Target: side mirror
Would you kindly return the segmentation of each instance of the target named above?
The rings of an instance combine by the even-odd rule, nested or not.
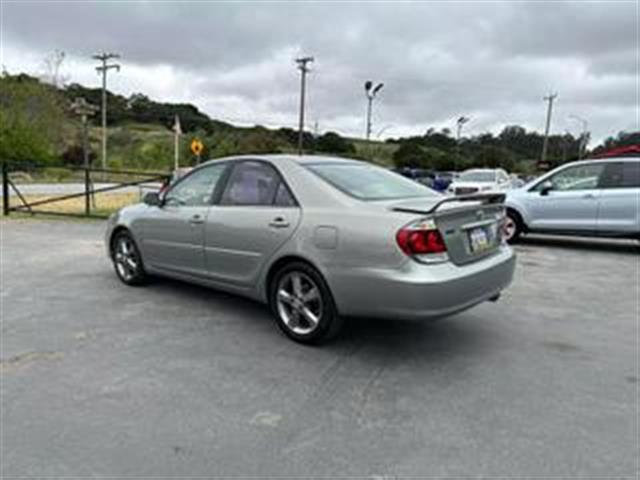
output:
[[[544,196],[549,194],[548,193],[552,190],[553,190],[553,184],[551,181],[547,180],[541,185],[540,194]]]
[[[160,206],[162,202],[160,196],[158,192],[149,192],[145,194],[143,198],[143,202],[147,205],[152,206]]]

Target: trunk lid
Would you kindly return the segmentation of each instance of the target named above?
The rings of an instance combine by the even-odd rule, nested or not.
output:
[[[421,218],[432,218],[443,237],[450,260],[455,264],[460,265],[476,261],[496,253],[501,243],[500,228],[500,223],[504,215],[504,194],[479,194],[456,197],[448,197],[433,199],[417,199],[400,201],[389,204],[388,208],[393,211],[414,214]]]

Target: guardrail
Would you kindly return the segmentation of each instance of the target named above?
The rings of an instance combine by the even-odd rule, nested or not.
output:
[[[8,216],[13,212],[81,217],[100,218],[107,218],[109,214],[100,209],[96,209],[96,195],[107,193],[121,192],[132,187],[139,187],[139,197],[141,197],[143,189],[157,189],[168,182],[171,176],[170,172],[154,172],[95,168],[87,167],[39,165],[29,164],[28,169],[30,173],[52,169],[63,173],[67,176],[76,178],[76,183],[54,182],[49,182],[48,185],[65,186],[72,190],[77,186],[80,191],[58,195],[44,195],[47,198],[39,198],[43,195],[37,195],[35,199],[23,192],[27,187],[23,184],[18,186],[11,175],[22,171],[19,164],[14,164],[2,162],[2,205],[3,215]],[[46,206],[59,204],[76,199],[85,199],[78,211],[66,209],[41,209]],[[103,179],[109,178],[110,182],[98,187],[94,184],[95,173]],[[20,203],[12,204],[12,197],[18,199]],[[124,180],[114,182],[113,178],[121,178],[125,176]],[[37,186],[42,184],[34,183],[29,185]]]

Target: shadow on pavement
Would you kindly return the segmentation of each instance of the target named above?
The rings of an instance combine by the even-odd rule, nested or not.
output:
[[[603,252],[617,253],[638,255],[640,252],[640,242],[633,240],[626,240],[578,237],[541,236],[535,235],[527,235],[516,244],[516,248],[527,247],[538,247],[563,248],[577,250],[587,250]]]
[[[149,288],[159,291],[162,297],[173,296],[182,305],[191,303],[200,304],[204,300],[211,305],[212,315],[222,309],[229,317],[229,321],[242,323],[248,337],[247,342],[272,342],[281,346],[289,344],[291,348],[320,349],[352,357],[361,350],[366,351],[365,358],[377,364],[381,360],[393,363],[406,361],[409,357],[423,361],[442,361],[452,357],[474,355],[489,349],[499,335],[486,321],[475,313],[467,312],[435,321],[408,321],[393,319],[363,318],[347,318],[343,329],[337,337],[319,346],[304,346],[294,343],[279,332],[271,316],[268,306],[242,297],[212,289],[171,279],[157,278]]]

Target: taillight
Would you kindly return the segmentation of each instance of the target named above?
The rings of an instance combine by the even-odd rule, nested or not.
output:
[[[433,221],[428,220],[413,223],[406,226],[399,230],[396,235],[396,240],[400,248],[405,254],[425,263],[430,263],[444,261],[448,260],[447,249],[443,237]]]

